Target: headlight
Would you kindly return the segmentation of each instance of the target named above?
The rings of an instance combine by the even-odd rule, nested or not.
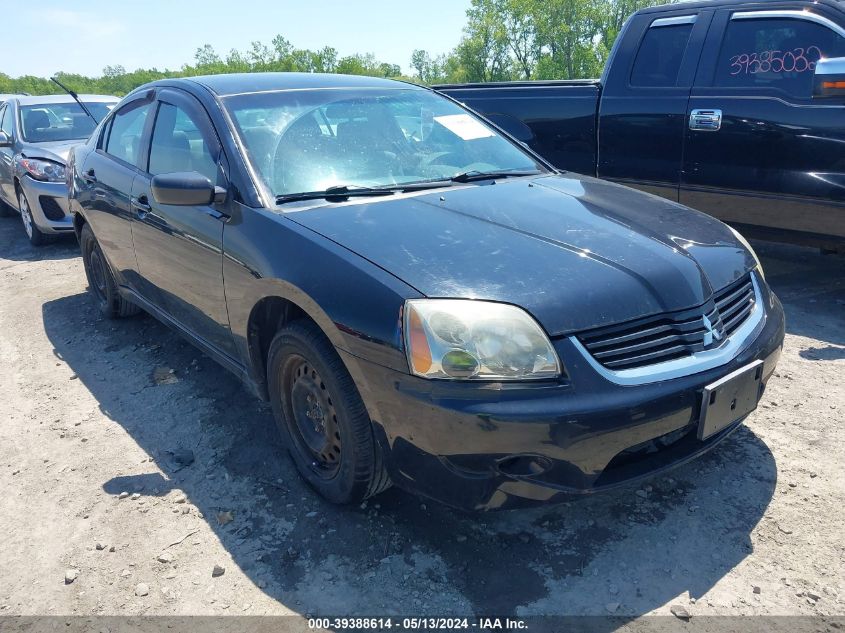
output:
[[[31,158],[19,158],[19,164],[21,169],[37,180],[49,182],[65,182],[65,166],[51,161]]]
[[[737,230],[732,227],[728,225],[728,227],[733,233],[737,239],[749,252],[753,257],[756,263],[757,269],[762,277],[765,279],[764,271],[760,260],[756,253],[746,238],[740,234]]]
[[[487,380],[515,380],[556,378],[561,372],[559,360],[548,338],[537,322],[523,310],[511,305],[471,300],[421,299],[406,301],[404,316],[404,328],[406,348],[411,371],[418,376],[429,378]]]

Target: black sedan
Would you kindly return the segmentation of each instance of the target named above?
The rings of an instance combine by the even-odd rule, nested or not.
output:
[[[249,74],[160,81],[132,91],[70,157],[70,203],[91,292],[107,317],[129,316],[142,308],[176,329],[270,402],[291,456],[302,476],[328,500],[355,504],[393,484],[451,505],[471,509],[505,508],[542,503],[609,488],[675,466],[707,451],[734,431],[754,408],[777,362],[784,335],[783,313],[751,248],[739,234],[717,220],[663,199],[590,178],[559,172],[463,106],[428,89],[388,80],[333,75]]]

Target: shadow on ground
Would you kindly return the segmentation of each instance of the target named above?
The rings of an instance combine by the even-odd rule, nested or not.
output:
[[[73,234],[51,237],[47,243],[38,247],[32,246],[27,239],[19,215],[14,215],[9,217],[0,217],[0,252],[2,258],[13,262],[68,259],[79,256],[79,247]]]
[[[745,426],[705,457],[639,489],[628,488],[547,509],[484,515],[465,515],[392,489],[363,507],[339,508],[324,503],[302,483],[284,454],[268,407],[247,394],[236,379],[149,316],[115,322],[103,320],[83,293],[47,302],[43,307],[43,323],[57,355],[67,363],[98,401],[102,412],[123,427],[164,473],[121,476],[101,483],[108,494],[130,491],[162,496],[178,487],[195,504],[238,566],[269,596],[296,611],[313,615],[486,613],[528,615],[534,613],[605,614],[621,603],[626,617],[648,612],[687,592],[693,599],[702,596],[752,551],[750,534],[763,516],[777,483],[777,467],[766,445]],[[790,333],[818,337],[830,345],[806,352],[821,360],[841,358],[843,260],[820,256],[808,249],[760,244],[768,277],[791,315],[810,310],[818,318],[791,321]],[[156,368],[172,368],[178,383],[158,386],[152,377]],[[193,450],[196,460],[186,467],[175,455],[181,448]],[[221,511],[232,511],[236,520],[222,526],[216,518]]]
[[[787,333],[819,339],[832,345],[803,352],[801,357],[811,360],[833,360],[843,357],[845,341],[845,255],[821,255],[817,249],[756,241],[752,244],[762,261],[767,280],[783,303],[786,314]]]
[[[130,434],[164,473],[116,477],[101,484],[108,494],[137,491],[144,495],[164,495],[178,487],[201,512],[237,565],[267,594],[293,610],[314,615],[486,613],[526,615],[532,613],[607,613],[615,603],[625,604],[626,615],[649,612],[685,592],[699,597],[751,552],[750,535],[770,500],[778,477],[771,452],[755,435],[743,427],[711,454],[640,490],[624,489],[545,510],[468,516],[392,489],[361,508],[337,508],[324,503],[302,483],[283,453],[269,408],[248,394],[236,379],[149,316],[115,322],[101,320],[87,296],[78,293],[43,305],[43,325],[56,351],[97,399],[101,410]],[[158,385],[151,379],[155,368],[173,368],[178,384]],[[185,447],[195,452],[196,460],[185,468],[171,454]],[[216,518],[221,511],[234,511],[235,521],[221,526]]]

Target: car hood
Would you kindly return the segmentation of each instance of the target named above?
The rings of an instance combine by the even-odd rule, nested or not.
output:
[[[29,158],[42,158],[66,164],[69,153],[72,148],[85,142],[84,138],[83,140],[61,141],[56,141],[40,143],[23,143],[20,147],[20,154]]]
[[[669,311],[691,308],[708,301],[713,291],[731,283],[753,268],[756,262],[727,226],[708,216],[661,198],[592,178],[569,174],[505,180],[385,199],[354,199],[342,204],[326,204],[285,214],[288,218],[336,242],[381,267],[428,297],[470,298],[512,303],[527,309],[551,335],[560,335]]]

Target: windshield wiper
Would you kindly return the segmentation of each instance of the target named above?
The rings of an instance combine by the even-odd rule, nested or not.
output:
[[[345,185],[329,187],[321,191],[302,192],[287,194],[276,195],[276,204],[280,204],[295,201],[319,199],[334,200],[336,199],[341,200],[356,196],[381,196],[394,195],[395,190],[380,188],[360,187]]]
[[[59,81],[55,76],[50,79],[55,83],[73,98],[77,103],[86,115],[94,121],[95,125],[99,125],[99,121],[91,112],[87,107],[80,99],[76,92],[68,88]]]
[[[464,183],[473,181],[500,178],[537,175],[541,172],[535,170],[525,171],[504,170],[500,171],[483,172],[474,170],[462,173],[452,177],[429,180],[414,181],[381,187],[377,189],[384,190],[407,192],[419,191],[422,190],[449,187],[457,183]]]
[[[514,170],[486,171],[470,170],[451,177],[452,182],[464,183],[476,181],[502,178],[528,176],[539,175],[541,172],[537,170]]]
[[[458,174],[449,178],[396,184],[387,186],[371,187],[348,185],[333,186],[321,191],[311,191],[276,195],[276,204],[281,204],[297,201],[321,199],[331,200],[343,200],[353,197],[376,196],[389,196],[399,192],[410,192],[428,189],[448,187],[456,183],[466,183],[480,180],[537,175],[542,172],[535,170],[508,170],[484,172],[473,170]]]
[[[435,180],[429,180],[415,181],[382,187],[382,189],[393,191],[406,192],[420,191],[421,190],[446,187],[451,186],[453,182],[447,179],[437,179]]]

